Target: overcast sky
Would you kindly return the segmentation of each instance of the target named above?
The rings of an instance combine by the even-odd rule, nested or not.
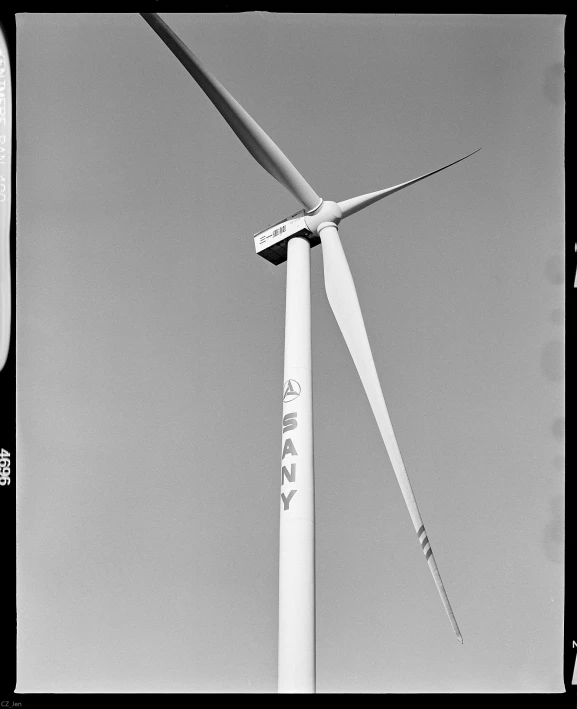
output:
[[[556,16],[281,15],[262,13],[161,16],[276,142],[321,196],[338,201],[405,181],[483,147],[478,154],[343,221],[340,234],[353,273],[389,411],[464,644],[453,633],[420,548],[363,389],[325,297],[321,247],[311,250],[312,282],[317,561],[317,691],[322,692],[546,692],[562,690],[563,534],[563,17]],[[301,208],[294,198],[253,160],[200,89],[147,24],[137,14],[93,15],[18,15],[17,83],[18,195],[17,207],[18,495],[18,692],[276,692],[279,492],[286,263],[275,267],[254,254],[253,233]]]

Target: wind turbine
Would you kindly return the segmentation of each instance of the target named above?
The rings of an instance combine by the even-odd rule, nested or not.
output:
[[[315,692],[315,555],[310,284],[310,248],[322,243],[325,286],[329,302],[362,381],[422,549],[455,634],[462,644],[462,637],[446,593],[400,452],[379,382],[352,276],[339,238],[338,225],[341,220],[390,195],[465,159],[479,150],[440,168],[398,185],[338,202],[323,200],[271,139],[167,25],[155,13],[140,13],[200,86],[255,160],[293,195],[305,209],[255,234],[256,253],[275,264],[287,262],[281,472],[279,581],[278,692]]]

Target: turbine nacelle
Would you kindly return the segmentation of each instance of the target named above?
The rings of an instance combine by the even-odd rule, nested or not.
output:
[[[275,265],[279,265],[287,260],[288,248],[288,241],[295,237],[303,237],[309,241],[311,248],[321,243],[320,234],[325,225],[336,226],[343,217],[342,211],[338,204],[333,201],[322,201],[310,214],[303,209],[290,217],[275,223],[254,235],[255,249],[256,253]]]

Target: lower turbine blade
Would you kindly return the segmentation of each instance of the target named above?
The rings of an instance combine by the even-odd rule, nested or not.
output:
[[[462,642],[462,637],[442,582],[416,501],[401,455],[382,392],[369,343],[355,287],[345,254],[342,247],[336,226],[325,226],[320,233],[323,255],[325,286],[329,302],[359,374],[369,400],[415,529],[444,606],[458,639]]]

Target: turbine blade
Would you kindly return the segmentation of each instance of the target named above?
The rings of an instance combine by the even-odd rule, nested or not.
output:
[[[398,185],[374,192],[352,198],[338,203],[344,218],[353,214],[391,194],[450,167],[478,152],[481,148],[453,162],[438,169]]]
[[[321,231],[320,236],[322,244],[325,285],[329,302],[359,374],[370,403],[416,532],[446,611],[458,639],[462,642],[462,638],[442,581],[437,566],[402,458],[381,389],[366,331],[353,279],[335,226],[326,226]]]
[[[200,62],[195,56],[156,13],[141,13],[142,17],[160,37],[202,89],[250,153],[263,168],[284,186],[311,212],[319,206],[322,200],[279,148],[221,84]]]

